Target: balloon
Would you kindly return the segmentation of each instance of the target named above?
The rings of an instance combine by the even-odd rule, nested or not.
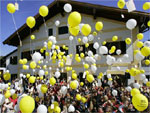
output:
[[[84,24],[82,27],[81,31],[83,35],[88,36],[91,32],[91,26],[88,24]]]
[[[98,42],[95,42],[93,46],[94,49],[98,49],[99,47],[99,46]]]
[[[135,83],[133,84],[134,88],[135,88],[139,89],[140,87],[139,83]]]
[[[80,57],[76,57],[75,59],[77,62],[81,62],[81,58]]]
[[[53,77],[51,77],[49,81],[50,81],[50,83],[52,86],[55,85],[56,81],[57,80]]]
[[[143,5],[143,9],[146,10],[150,9],[150,2],[145,2]]]
[[[147,23],[147,26],[150,27],[150,19]]]
[[[35,107],[35,102],[33,98],[29,96],[25,96],[20,100],[19,107],[22,113],[32,113]]]
[[[150,60],[146,59],[148,60],[145,60],[145,64],[148,65],[150,65]]]
[[[145,41],[143,45],[143,46],[150,47],[150,41]]]
[[[80,82],[80,86],[83,86],[85,84],[82,82]]]
[[[81,99],[81,95],[80,94],[76,94],[76,98],[79,102]]]
[[[99,31],[103,29],[103,23],[99,21],[97,23],[96,21],[95,28],[98,32]]]
[[[133,89],[129,86],[126,88],[128,92],[129,92]]]
[[[29,66],[28,65],[24,65],[21,67],[25,70],[28,70],[29,68]]]
[[[144,36],[142,33],[138,33],[137,35],[137,39],[142,40]]]
[[[67,2],[64,6],[65,13],[66,12],[68,13],[71,12],[72,8],[72,6],[68,3]]]
[[[36,64],[33,60],[31,63],[30,61],[30,67],[31,69],[35,69],[36,68]]]
[[[77,84],[76,81],[72,81],[70,82],[70,86],[72,89],[76,89],[77,88]]]
[[[89,64],[84,64],[84,68],[87,69],[89,68]]]
[[[150,48],[148,47],[143,47],[141,50],[142,55],[145,56],[149,56],[150,54]]]
[[[10,79],[11,78],[11,74],[7,72],[5,72],[3,76],[4,80],[6,80],[6,81]]]
[[[47,92],[48,89],[46,84],[42,84],[41,89],[41,91],[43,94]]]
[[[113,96],[117,96],[118,93],[117,90],[113,90],[112,92]]]
[[[29,82],[31,83],[35,83],[35,78],[36,77],[32,76],[29,78]]]
[[[82,103],[88,102],[86,101],[88,100],[84,97],[81,98]]]
[[[148,81],[148,79],[146,77],[143,81],[144,84],[145,82],[145,85]]]
[[[117,41],[118,40],[118,36],[113,36],[112,39],[112,41]]]
[[[74,27],[79,25],[81,21],[81,17],[80,13],[79,13],[75,11],[71,13],[68,18],[68,22],[69,26]]]
[[[11,95],[13,95],[15,92],[15,90],[13,89],[10,90]]]
[[[28,27],[33,28],[35,26],[36,22],[34,17],[30,16],[26,19],[26,25],[27,23]]]
[[[143,46],[143,42],[142,41],[138,41],[136,44],[137,47],[140,48]]]
[[[117,51],[116,49],[116,54],[119,55],[121,54],[121,50],[119,48]]]
[[[123,9],[125,5],[125,1],[123,0],[119,0],[117,4],[117,6],[121,9]]]
[[[7,6],[7,11],[10,13],[15,13],[16,9],[14,5],[15,4],[9,3]]]
[[[111,78],[111,74],[107,74],[107,77],[108,79]]]
[[[85,54],[84,56],[84,53],[80,53],[80,57],[83,58],[84,58]]]
[[[73,40],[73,36],[69,36],[69,40],[72,41]]]
[[[131,91],[131,96],[134,97],[135,95],[140,94],[140,92],[137,88],[133,88]]]
[[[88,56],[91,57],[93,56],[93,52],[92,51],[88,51]]]
[[[126,27],[130,30],[134,29],[136,27],[137,23],[138,22],[134,19],[129,19],[126,23]]]
[[[40,77],[44,75],[44,73],[45,75],[44,70],[39,70],[38,74]]]
[[[13,94],[12,97],[14,99],[16,99],[18,95],[17,94]]]
[[[94,37],[91,33],[88,37],[88,40],[91,41],[95,38]]]
[[[68,94],[67,93],[67,87],[66,86],[62,86],[61,89],[61,93],[64,95]]]
[[[57,105],[54,109],[54,110],[56,113],[60,113],[61,111],[60,107],[58,106]]]
[[[87,81],[91,83],[95,80],[94,79],[93,75],[89,74],[86,76]]]
[[[146,98],[147,97],[141,94],[135,94],[137,95],[133,96],[132,101],[133,106],[139,111],[145,111],[143,110],[147,109],[148,105],[148,99]]]
[[[61,75],[59,71],[55,72],[55,77],[57,78],[61,77],[59,76]]]
[[[76,27],[69,27],[69,30],[70,34],[74,35],[72,36],[77,36],[79,32],[79,26],[74,26]]]
[[[31,35],[31,40],[34,40],[35,39],[35,35]]]
[[[11,94],[9,90],[7,90],[4,95],[6,97],[4,98],[8,98],[12,95]]]
[[[75,107],[72,105],[70,105],[68,109],[68,112],[75,112]]]
[[[19,61],[20,64],[23,64],[23,60],[21,58]]]
[[[41,104],[42,105],[39,105],[37,109],[37,113],[47,113],[47,107],[45,105]]]
[[[107,42],[105,41],[103,41],[102,45],[106,45]]]
[[[35,52],[32,57],[32,60],[36,62],[36,63],[42,59],[42,57],[40,53],[39,52]]]
[[[147,87],[150,87],[150,82],[149,80],[146,84]]]
[[[108,50],[106,46],[101,46],[99,49],[100,54],[107,54],[108,52]]]
[[[56,26],[59,26],[60,25],[60,21],[58,20],[56,20],[55,23]]]
[[[143,80],[146,78],[145,74],[140,74],[140,79]]]
[[[83,37],[82,41],[84,44],[88,42],[88,38],[87,37]]]
[[[47,6],[44,5],[40,7],[39,10],[39,14],[44,17],[46,17],[47,16],[49,11]]]
[[[126,44],[129,44],[127,45],[131,44],[132,40],[130,38],[126,38],[125,40]]]
[[[77,74],[75,73],[73,73],[72,76],[73,79],[77,79]]]
[[[1,94],[0,95],[0,105],[2,105],[5,101],[5,96]]]
[[[27,63],[27,59],[25,57],[23,60],[23,64],[26,64]]]
[[[144,58],[144,57],[139,50],[135,55],[135,59],[139,61],[143,60]]]

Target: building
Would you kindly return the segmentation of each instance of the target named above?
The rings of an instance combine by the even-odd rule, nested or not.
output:
[[[136,37],[137,33],[141,32],[145,32],[150,29],[147,25],[147,21],[149,20],[149,14],[147,13],[136,11],[130,13],[126,10],[125,9],[121,10],[117,8],[91,4],[82,2],[62,0],[57,0],[53,2],[47,7],[49,8],[49,12],[48,16],[45,17],[46,23],[46,28],[48,32],[46,32],[44,24],[43,19],[39,14],[35,15],[36,23],[35,27],[31,30],[31,34],[30,34],[30,30],[28,26],[25,24],[18,29],[22,42],[22,46],[19,45],[19,39],[18,41],[17,31],[15,32],[2,43],[10,45],[15,46],[19,49],[16,52],[17,57],[18,61],[20,59],[27,58],[29,62],[31,60],[31,56],[32,50],[34,50],[38,51],[43,47],[43,43],[47,40],[49,36],[54,35],[57,39],[57,45],[61,46],[63,45],[67,45],[69,49],[70,50],[66,50],[66,54],[74,54],[82,52],[86,53],[89,50],[93,51],[94,54],[99,54],[99,50],[95,50],[93,47],[93,42],[98,42],[101,46],[103,41],[107,41],[107,43],[108,49],[111,45],[115,45],[122,51],[121,55],[115,55],[117,54],[112,55],[114,56],[118,59],[122,58],[124,54],[128,54],[130,56],[127,60],[126,58],[122,63],[117,62],[111,66],[106,65],[106,56],[101,56],[101,60],[97,61],[97,65],[98,69],[96,73],[97,76],[99,72],[102,72],[106,74],[110,73],[113,75],[125,75],[127,76],[120,76],[124,79],[123,80],[127,78],[130,79],[129,75],[126,75],[125,70],[132,67],[133,66],[137,63],[134,58],[133,54],[133,50],[136,49],[136,41],[137,41]],[[101,33],[98,33],[98,36],[95,37],[93,41],[91,41],[88,50],[85,47],[83,43],[78,43],[74,38],[73,42],[68,39],[70,35],[68,31],[67,23],[68,13],[64,13],[63,7],[65,3],[70,3],[72,6],[74,11],[77,11],[81,13],[82,17],[82,23],[87,23],[91,25],[92,29],[93,32],[95,27],[94,27],[96,22],[98,21],[102,21],[104,25],[104,27]],[[132,32],[126,28],[126,24],[125,26],[127,20],[131,19],[132,18],[136,19],[138,23],[137,26]],[[73,60],[71,66],[76,70],[79,75],[84,71],[82,67],[82,63],[78,63]],[[55,72],[57,67],[57,62],[54,64],[51,62],[47,64],[47,65],[52,68],[51,72]],[[129,45],[126,45],[125,40],[125,38],[130,37],[131,37],[132,34],[132,38],[133,44]],[[22,66],[18,64],[18,68],[15,69],[18,71],[18,75],[20,73],[29,73],[23,70],[22,71]],[[36,41],[35,39],[30,45],[30,37],[33,33],[36,37]],[[119,37],[117,42],[112,42],[112,38],[115,34]],[[58,27],[55,26],[55,21],[57,20],[61,21],[60,22],[60,26]],[[49,59],[43,54],[45,61],[45,62]],[[66,75],[70,73],[66,73],[64,69],[62,74]],[[121,17],[121,14],[123,14],[124,18]],[[75,38],[78,38],[82,35],[79,35],[79,36]],[[120,69],[118,71],[118,65]],[[97,38],[100,37],[100,40]],[[31,72],[32,74],[32,70],[30,70]]]

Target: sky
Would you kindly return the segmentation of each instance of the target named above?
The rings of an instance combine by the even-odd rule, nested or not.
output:
[[[6,55],[15,49],[16,49],[16,47],[8,45],[3,45],[2,41],[3,42],[6,39],[12,34],[16,31],[13,21],[12,16],[7,10],[7,4],[10,3],[16,3],[16,1],[19,5],[19,10],[14,13],[14,16],[17,28],[21,27],[26,21],[26,18],[29,16],[33,16],[37,14],[41,5],[48,5],[55,0],[0,0],[0,56],[4,56]],[[119,0],[74,0],[77,1],[87,2],[89,3],[102,5],[114,7],[117,7],[117,1]],[[150,2],[150,0],[134,0],[135,6],[136,6],[136,10],[150,13],[150,9],[146,11],[144,11],[142,7],[145,2]],[[144,41],[148,39],[150,39],[150,29],[148,32],[144,33]],[[129,0],[125,0],[126,2]],[[126,6],[125,7],[126,9]]]

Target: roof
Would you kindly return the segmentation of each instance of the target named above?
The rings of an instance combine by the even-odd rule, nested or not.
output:
[[[4,56],[3,59],[7,58],[9,56],[17,51],[17,49],[15,49],[15,50]]]
[[[55,16],[55,15],[59,13],[63,16],[65,15],[63,8],[63,7],[65,3],[69,3],[72,5],[73,9],[73,11],[77,11],[84,14],[93,15],[93,18],[96,19],[96,17],[102,17],[119,21],[126,22],[128,19],[133,18],[137,20],[139,28],[140,28],[140,32],[143,32],[148,29],[149,31],[149,26],[148,28],[147,23],[149,19],[149,14],[144,12],[136,11],[134,11],[130,13],[128,13],[127,9],[123,9],[121,10],[118,8],[105,6],[101,5],[97,5],[88,3],[75,1],[67,0],[56,0],[49,5],[48,6],[49,10],[49,14],[45,17],[45,21],[46,21],[51,18]],[[6,39],[3,43],[4,44],[6,44],[14,46],[18,46],[20,42],[19,41],[17,34],[17,31],[16,31]],[[21,26],[18,30],[20,36],[22,40],[27,37],[30,33],[30,28],[25,24]],[[43,17],[40,16],[39,13],[34,16],[37,22],[34,28],[31,29],[31,33],[32,32],[39,29],[40,26],[44,23],[43,21]],[[125,18],[121,18],[121,13],[124,14]]]

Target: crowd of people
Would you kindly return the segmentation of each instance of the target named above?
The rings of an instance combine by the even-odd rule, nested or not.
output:
[[[76,108],[74,113],[121,113],[133,113],[131,112],[139,113],[133,106],[132,101],[132,97],[130,93],[123,84],[119,84],[116,80],[113,80],[113,84],[110,86],[107,82],[107,80],[102,81],[102,82],[101,86],[96,86],[96,82],[92,83],[90,83],[85,80],[84,85],[79,87],[76,91],[70,88],[68,88],[66,95],[63,95],[60,91],[61,87],[63,86],[67,86],[68,83],[63,79],[62,81],[57,80],[57,83],[53,86],[50,85],[50,83],[47,83],[48,89],[47,93],[41,96],[40,95],[38,91],[37,86],[43,82],[43,80],[39,80],[32,84],[28,82],[27,78],[23,78],[20,80],[17,79],[13,81],[10,87],[16,89],[17,99],[13,99],[12,95],[10,98],[6,99],[5,100],[4,104],[1,105],[1,111],[2,113],[11,112],[15,112],[17,109],[15,105],[17,104],[17,100],[22,94],[26,94],[32,96],[35,100],[35,107],[34,112],[36,112],[38,106],[42,104],[44,104],[48,109],[54,101],[58,103],[60,108],[61,108],[61,113],[66,113],[69,111],[67,110],[70,105],[72,105]],[[145,86],[144,86],[140,88],[141,93],[144,94],[149,100],[150,94],[150,88]],[[76,94],[80,94],[86,98],[86,102],[78,101],[76,98]],[[113,89],[117,90],[117,96],[114,96],[112,93]],[[143,112],[147,113],[150,112],[149,107]],[[22,89],[19,85],[18,87],[18,85],[20,81],[22,85]],[[5,93],[5,89],[3,92],[1,90],[0,94]],[[1,79],[0,83],[4,83]],[[16,112],[16,113],[20,113],[18,112]]]

